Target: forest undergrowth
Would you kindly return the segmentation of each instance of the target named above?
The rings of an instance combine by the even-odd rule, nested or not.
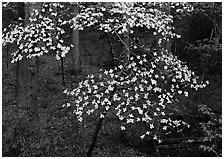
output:
[[[95,66],[90,66],[86,65],[82,66],[82,72],[78,75],[72,75],[69,70],[69,57],[66,57],[65,72],[66,86],[62,85],[61,71],[59,61],[50,56],[41,57],[41,65],[39,77],[39,92],[38,96],[39,114],[38,120],[32,121],[28,109],[17,109],[15,103],[15,89],[14,85],[15,81],[15,65],[10,65],[7,69],[3,59],[3,78],[2,91],[4,97],[2,103],[3,121],[2,119],[3,131],[3,156],[52,156],[83,156],[88,149],[97,122],[94,117],[88,119],[88,122],[80,123],[77,121],[75,116],[69,108],[64,108],[62,107],[67,97],[63,94],[63,90],[67,88],[73,88],[90,73],[97,73],[99,68]],[[136,132],[135,137],[128,132],[124,133],[120,130],[120,126],[118,121],[112,114],[108,114],[107,118],[104,120],[95,149],[92,156],[126,156],[158,156],[158,154],[154,152],[140,151],[138,147],[130,146],[130,139],[137,141],[138,132]],[[189,110],[191,110],[188,115],[193,118],[192,116],[197,115],[198,103],[203,103],[209,106],[216,114],[221,115],[221,76],[217,75],[211,75],[206,77],[210,81],[210,85],[206,88],[200,91],[191,98],[181,103]],[[187,148],[169,149],[160,150],[159,156],[213,156],[215,155],[211,152],[204,151],[197,146],[193,145]],[[8,143],[4,132],[14,133],[15,138],[13,143]],[[188,134],[192,137],[200,135],[198,131],[191,130],[181,136]],[[178,135],[176,134],[171,134],[170,137]]]

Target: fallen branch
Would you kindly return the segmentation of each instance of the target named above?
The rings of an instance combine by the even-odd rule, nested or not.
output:
[[[202,144],[206,144],[214,142],[222,142],[222,139],[220,138],[213,138],[209,141],[205,141],[204,138],[205,137],[188,137],[190,138],[184,137],[186,138],[178,138],[162,139],[160,143],[157,142],[156,147],[158,150],[167,149],[176,148],[180,148],[192,146],[196,146]],[[155,149],[153,145],[152,146],[152,141],[149,141],[145,142],[144,140],[144,143],[130,143],[125,144],[126,146],[135,147],[141,149],[143,151],[155,151]]]

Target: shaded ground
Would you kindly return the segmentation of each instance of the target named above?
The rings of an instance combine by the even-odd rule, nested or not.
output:
[[[99,71],[97,67],[84,65],[80,75],[76,76],[71,75],[68,68],[70,61],[68,57],[67,57],[65,65],[66,75],[66,87],[62,86],[61,77],[60,61],[56,61],[55,57],[49,56],[43,58],[40,70],[41,71],[40,75],[39,104],[40,108],[39,112],[40,116],[38,121],[29,121],[29,113],[25,114],[21,119],[21,114],[23,114],[25,110],[18,110],[15,105],[15,90],[14,86],[15,80],[15,65],[11,65],[7,70],[4,58],[3,59],[3,74],[2,91],[3,95],[2,108],[2,118],[3,134],[6,130],[15,133],[14,138],[12,143],[8,143],[3,136],[3,156],[64,156],[84,156],[90,143],[91,139],[97,120],[93,119],[90,119],[83,124],[77,122],[72,110],[66,108],[62,108],[66,98],[62,93],[65,88],[74,88],[80,80],[84,79],[87,74]],[[110,118],[112,119],[105,119],[103,126],[100,132],[96,147],[93,153],[93,156],[121,156],[125,157],[132,156],[157,156],[153,153],[147,154],[131,147],[125,145],[125,139],[123,137],[116,119]],[[195,111],[198,103],[202,102],[210,106],[216,112],[221,113],[221,76],[209,76],[209,78],[211,85],[202,91],[189,102],[188,108]],[[186,149],[170,150],[165,150],[160,152],[162,156],[212,156],[213,154],[205,152],[194,147],[190,147]]]

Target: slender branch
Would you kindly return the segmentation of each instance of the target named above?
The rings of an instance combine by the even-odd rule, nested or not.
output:
[[[216,24],[215,21],[216,20],[214,20],[208,15],[199,9],[197,10],[202,13],[204,15],[210,19],[208,20],[211,20],[213,24]],[[216,25],[215,28],[216,26],[219,31],[221,29]]]
[[[213,149],[210,150],[218,157],[220,157],[217,152]]]
[[[130,51],[130,50],[128,46],[126,44],[121,38],[119,34],[118,34],[116,30],[114,31],[116,35],[117,35],[119,39],[125,47],[127,51],[131,52]]]

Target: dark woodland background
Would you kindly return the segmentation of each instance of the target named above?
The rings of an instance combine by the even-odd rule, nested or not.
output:
[[[97,121],[94,119],[90,119],[86,126],[85,132],[80,130],[81,125],[76,120],[71,110],[62,107],[66,98],[62,91],[67,88],[75,88],[78,82],[84,79],[88,74],[98,72],[100,68],[106,69],[111,68],[115,65],[115,61],[123,47],[121,43],[112,35],[98,31],[93,27],[91,27],[79,32],[80,36],[80,54],[81,72],[77,74],[73,74],[69,67],[71,60],[71,54],[66,55],[63,62],[65,79],[65,85],[62,84],[61,69],[61,61],[56,60],[54,55],[45,56],[41,57],[39,77],[39,93],[37,102],[38,108],[38,120],[32,120],[26,109],[17,109],[15,99],[16,65],[10,63],[11,59],[10,54],[14,51],[16,47],[7,45],[3,47],[2,54],[2,92],[3,96],[2,101],[3,156],[83,156],[87,150],[89,144]],[[176,15],[174,20],[175,32],[181,35],[180,39],[171,41],[171,52],[181,60],[187,63],[188,66],[205,80],[209,80],[210,84],[204,89],[199,91],[183,102],[189,111],[192,121],[196,121],[198,113],[197,111],[199,102],[207,105],[216,115],[222,115],[222,51],[221,47],[222,41],[222,3],[194,3],[197,10],[192,14],[180,15]],[[151,147],[144,143],[140,146],[136,146],[125,144],[131,139],[138,141],[138,131],[134,135],[130,132],[122,133],[117,124],[117,120],[108,118],[104,122],[98,138],[96,147],[92,156],[156,156],[157,154],[153,151],[144,151],[144,147]],[[169,148],[160,150],[160,156],[214,156],[213,152],[204,151],[196,145],[181,148]],[[2,13],[2,29],[8,26],[10,23],[19,21],[19,17],[24,17],[23,3],[15,3],[15,8],[3,8]],[[139,37],[138,44],[153,45],[153,38],[144,29],[140,29],[135,33],[135,37]],[[201,135],[196,126],[184,134],[187,138]],[[71,35],[67,35],[66,40],[69,43],[71,39]],[[170,137],[175,137],[180,134],[171,134]]]

